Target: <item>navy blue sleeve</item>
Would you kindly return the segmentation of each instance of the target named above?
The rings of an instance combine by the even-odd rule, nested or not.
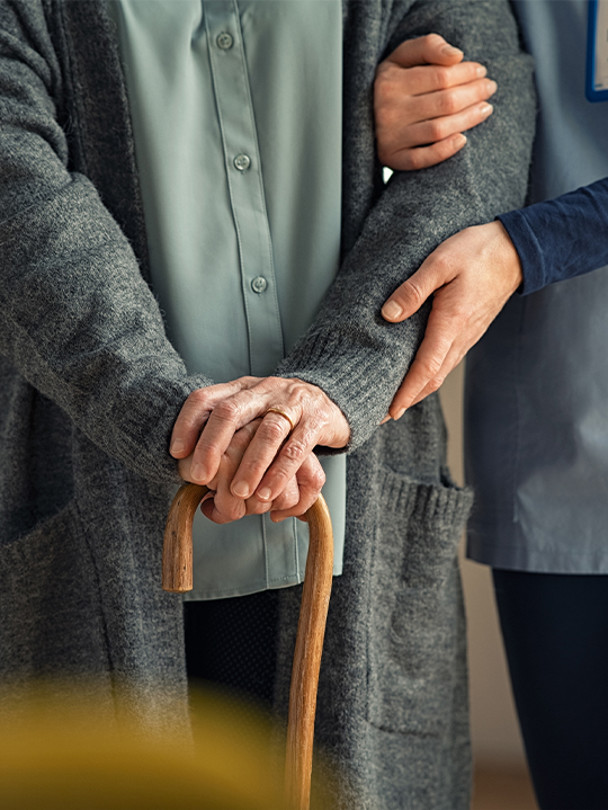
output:
[[[519,292],[524,295],[538,290],[552,283],[586,273],[608,264],[608,177],[556,198],[498,216],[512,240],[521,260],[524,280]]]

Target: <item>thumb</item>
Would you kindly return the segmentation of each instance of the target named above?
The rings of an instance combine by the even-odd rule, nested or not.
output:
[[[381,309],[381,313],[384,319],[391,322],[401,322],[415,313],[440,285],[424,263],[419,269],[396,289],[386,301]]]
[[[387,60],[405,68],[427,64],[452,65],[461,61],[464,55],[461,50],[452,46],[439,34],[431,34],[404,41],[391,53]]]

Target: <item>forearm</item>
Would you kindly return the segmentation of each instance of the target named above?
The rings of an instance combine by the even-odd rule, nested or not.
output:
[[[402,324],[388,324],[380,318],[380,309],[388,295],[418,268],[426,256],[445,238],[466,226],[487,220],[524,199],[534,122],[534,104],[530,59],[520,52],[517,32],[507,6],[493,2],[431,3],[416,5],[391,35],[387,51],[406,37],[436,31],[465,52],[466,58],[482,60],[500,88],[495,97],[495,112],[491,119],[470,133],[468,146],[446,163],[420,172],[396,172],[372,209],[312,327],[279,368],[278,373],[296,376],[320,386],[340,406],[352,427],[351,448],[365,441],[388,411],[389,404],[420,343],[428,314],[428,307]],[[356,153],[359,144],[353,141],[347,154]]]
[[[17,14],[8,2],[0,4],[0,338],[0,349],[24,378],[59,405],[82,431],[109,453],[146,477],[176,477],[175,465],[167,453],[169,433],[182,402],[195,385],[166,338],[158,306],[144,279],[128,242],[85,175],[70,171],[70,149],[57,112],[62,106],[61,81],[50,42],[40,27],[41,12],[35,3],[19,6]]]
[[[75,179],[53,198],[2,225],[0,229],[2,280],[0,287],[0,349],[31,384],[58,404],[82,431],[106,451],[148,477],[174,475],[174,465],[166,451],[170,429],[183,401],[196,384],[187,377],[183,363],[168,343],[156,303],[142,278],[130,247],[85,180]]]
[[[555,282],[581,275],[608,264],[608,179],[604,178],[590,185],[565,194],[557,198],[512,211],[498,217],[507,231],[519,255],[524,279],[520,293],[528,294]]]

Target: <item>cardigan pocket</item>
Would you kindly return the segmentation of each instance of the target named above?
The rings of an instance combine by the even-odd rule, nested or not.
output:
[[[97,575],[86,539],[86,532],[74,501],[70,501],[63,509],[40,523],[30,532],[0,548],[0,644],[0,677],[19,682],[24,678],[98,675],[108,670],[108,655],[105,630],[103,624]]]
[[[384,529],[376,534],[372,556],[368,630],[368,721],[381,729],[423,736],[440,736],[449,726],[457,702],[466,706],[466,671],[464,622],[457,554],[458,546],[471,505],[472,496],[469,490],[454,486],[446,471],[440,484],[419,483],[386,469],[379,506]]]

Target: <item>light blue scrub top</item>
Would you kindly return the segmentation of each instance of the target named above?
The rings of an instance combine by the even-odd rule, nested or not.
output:
[[[553,285],[526,297],[514,296],[467,360],[466,439],[467,478],[476,488],[476,503],[469,530],[468,554],[474,559],[499,568],[556,573],[608,573],[608,267]],[[540,109],[531,180],[531,202],[547,199],[608,176],[608,101],[590,103],[585,96],[588,3],[583,0],[521,0],[514,5],[528,48],[535,57]],[[608,238],[607,234],[589,233],[589,239]]]
[[[244,375],[267,376],[310,323],[338,268],[341,209],[342,7],[337,0],[120,0],[112,4],[129,96],[150,253],[152,280],[167,321],[168,334],[192,373],[201,371],[219,383]],[[303,580],[308,541],[308,526],[293,518],[276,525],[266,516],[252,516],[222,527],[198,514],[194,526],[195,588],[186,598],[203,599],[233,596],[295,584]],[[336,548],[335,573],[341,573],[346,480],[344,456],[322,459],[328,479],[323,491],[332,514]]]

